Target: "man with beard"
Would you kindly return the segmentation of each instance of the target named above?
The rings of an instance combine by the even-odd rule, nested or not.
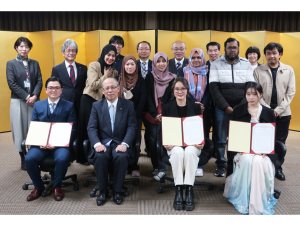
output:
[[[251,65],[246,59],[239,57],[239,41],[234,38],[229,38],[224,42],[225,55],[211,63],[210,72],[210,78],[209,82],[210,86],[210,90],[215,106],[215,114],[217,137],[217,162],[216,160],[217,167],[214,175],[218,177],[224,177],[225,175],[226,162],[225,155],[225,149],[228,133],[229,120],[235,106],[242,102],[244,98],[244,92],[245,82],[254,81],[253,72]],[[229,176],[233,171],[233,159],[236,152],[227,152],[227,171],[226,176]]]

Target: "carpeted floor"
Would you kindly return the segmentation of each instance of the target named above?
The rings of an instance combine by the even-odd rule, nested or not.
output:
[[[174,194],[174,190],[170,189],[162,193],[158,193],[158,183],[153,180],[151,176],[151,166],[150,159],[145,156],[141,157],[139,162],[142,176],[137,182],[127,184],[129,195],[125,200],[123,204],[118,206],[113,203],[111,199],[102,207],[97,206],[94,198],[90,198],[89,193],[95,183],[91,182],[88,186],[86,181],[89,176],[93,174],[93,168],[90,166],[86,166],[74,163],[69,167],[68,174],[77,172],[80,184],[80,191],[74,191],[71,186],[65,186],[65,199],[60,202],[56,202],[51,195],[46,197],[42,197],[32,202],[27,202],[26,197],[30,192],[30,190],[22,190],[22,185],[30,179],[25,171],[20,170],[20,157],[14,149],[12,142],[11,133],[0,133],[0,215],[54,215],[62,215],[125,214],[133,215],[137,214],[146,215],[166,215],[170,214],[199,215],[238,215],[232,205],[228,203],[222,195],[222,187],[224,183],[224,178],[218,178],[213,175],[215,167],[213,158],[204,168],[204,177],[197,178],[197,181],[206,181],[212,183],[214,188],[211,190],[204,186],[195,187],[195,193],[196,203],[195,210],[190,212],[182,211],[175,211],[172,206]],[[282,192],[276,208],[276,214],[283,214],[287,215],[296,214],[300,214],[300,175],[299,171],[300,153],[299,143],[300,137],[300,132],[290,132],[287,144],[288,151],[285,163],[283,167],[287,180],[283,182],[276,179],[275,187]]]

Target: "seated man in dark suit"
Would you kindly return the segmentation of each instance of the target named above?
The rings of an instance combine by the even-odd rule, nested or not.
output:
[[[115,78],[107,78],[102,82],[103,93],[106,99],[99,100],[93,104],[88,125],[88,134],[91,145],[93,148],[89,155],[89,159],[94,165],[97,179],[97,183],[100,193],[96,200],[98,206],[103,205],[106,201],[108,190],[108,183],[109,167],[112,166],[113,174],[113,193],[114,191],[113,201],[118,205],[122,203],[123,199],[121,192],[127,170],[130,152],[131,151],[130,147],[135,137],[136,121],[134,107],[132,102],[124,99],[118,98],[120,90],[119,84]]]
[[[27,197],[27,201],[31,201],[40,197],[45,188],[41,178],[40,163],[44,158],[50,155],[54,157],[55,164],[54,179],[52,182],[53,190],[53,196],[56,201],[60,201],[64,198],[64,194],[61,188],[62,179],[64,178],[69,164],[70,154],[69,149],[65,147],[54,147],[50,145],[45,146],[31,146],[31,147],[25,157],[25,160],[27,171],[34,185],[34,189],[32,191]],[[57,77],[50,77],[46,82],[45,87],[48,98],[44,100],[35,103],[32,114],[32,121],[51,122],[68,122],[73,123],[73,125],[70,144],[74,137],[74,135],[76,118],[73,103],[62,99],[60,97],[62,93],[62,83]]]
[[[182,41],[175,41],[172,45],[172,51],[174,55],[174,58],[170,59],[169,62],[169,71],[174,74],[178,76],[176,77],[184,77],[183,68],[188,65],[189,61],[188,59],[184,57],[186,49],[186,46],[184,42]]]

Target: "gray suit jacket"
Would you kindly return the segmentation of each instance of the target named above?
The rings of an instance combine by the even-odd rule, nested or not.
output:
[[[32,59],[28,59],[29,75],[30,84],[31,88],[30,89],[30,93],[27,92],[27,91],[24,85],[24,82],[27,78],[26,72],[23,63],[14,59],[9,61],[8,60],[6,67],[6,73],[8,85],[11,91],[11,98],[20,99],[26,100],[26,97],[30,94],[30,96],[36,95],[39,98],[42,88],[42,77],[40,67],[38,62]]]

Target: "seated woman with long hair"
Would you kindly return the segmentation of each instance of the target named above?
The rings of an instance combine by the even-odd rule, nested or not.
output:
[[[233,173],[226,178],[224,193],[223,195],[227,198],[229,202],[233,204],[237,211],[243,214],[274,214],[274,208],[277,201],[274,196],[274,179],[275,171],[274,166],[268,156],[264,154],[237,153],[234,158],[234,164]],[[275,119],[273,110],[260,104],[260,99],[262,95],[262,88],[258,83],[252,82],[247,82],[245,88],[245,94],[247,103],[237,106],[234,110],[232,116],[232,120],[245,122],[264,123],[270,123],[275,122]]]

